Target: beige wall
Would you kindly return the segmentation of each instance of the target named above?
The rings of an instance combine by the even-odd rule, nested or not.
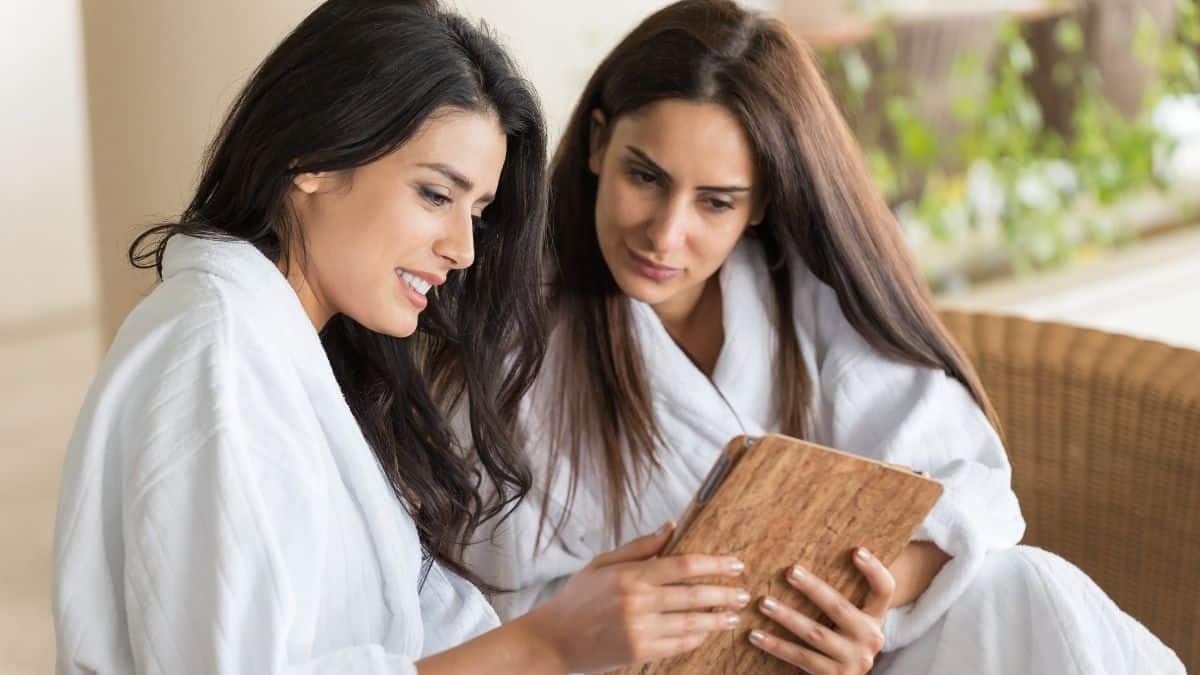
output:
[[[102,331],[110,337],[130,308],[154,283],[153,273],[132,271],[124,255],[132,238],[148,224],[176,215],[185,205],[195,181],[199,162],[205,147],[242,82],[268,51],[317,3],[313,0],[208,0],[199,3],[179,0],[82,0],[96,211],[97,250],[104,302]]]
[[[40,0],[36,2],[0,1],[0,552],[0,674],[31,675],[53,672],[53,636],[49,596],[53,524],[63,448],[99,354],[99,341],[91,329],[97,297],[79,8],[77,0]]]
[[[552,143],[556,142],[581,89],[595,67],[607,52],[642,19],[674,0],[607,0],[600,2],[584,0],[449,0],[450,4],[469,16],[483,19],[497,30],[537,88],[543,100],[550,129]],[[742,6],[763,9],[773,8],[779,0],[741,0]]]
[[[451,4],[469,16],[483,19],[498,32],[542,97],[549,124],[552,144],[556,142],[582,86],[600,60],[639,20],[653,11],[668,4],[672,0],[608,0],[604,2],[481,0],[451,0]]]
[[[74,0],[44,0],[36,3],[0,2],[0,174],[0,290],[0,339],[30,332],[31,325],[87,322],[95,299],[95,269],[93,261],[93,234],[90,227],[90,195],[78,4]]]

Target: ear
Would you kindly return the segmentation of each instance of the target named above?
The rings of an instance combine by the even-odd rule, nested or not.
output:
[[[765,212],[770,202],[769,198],[764,195],[758,200],[759,202],[754,209],[749,220],[749,226],[753,227],[759,225],[765,217]]]
[[[599,175],[603,165],[604,153],[606,149],[608,138],[607,118],[601,110],[595,109],[591,113],[590,139],[588,165],[593,174]]]
[[[324,191],[332,175],[328,172],[311,172],[296,174],[293,178],[293,185],[302,192],[309,195]]]

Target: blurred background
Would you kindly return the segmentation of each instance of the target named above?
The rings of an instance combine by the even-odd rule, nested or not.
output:
[[[943,304],[1047,318],[1200,348],[1200,15],[1195,0],[761,0],[748,4],[777,14],[812,45],[922,268]],[[153,275],[131,270],[124,254],[133,236],[147,224],[177,214],[190,195],[203,151],[245,77],[277,41],[318,3],[313,0],[45,0],[0,3],[0,257],[0,666],[0,673],[51,673],[54,649],[49,603],[52,529],[63,449],[91,377],[126,311],[153,286]],[[657,0],[455,0],[461,11],[488,20],[505,39],[542,94],[555,139],[583,81],[605,52],[645,14],[668,3]]]

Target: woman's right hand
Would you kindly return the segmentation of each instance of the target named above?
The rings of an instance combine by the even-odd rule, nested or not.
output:
[[[736,629],[738,618],[736,611],[746,606],[751,599],[748,591],[735,587],[683,583],[701,577],[739,577],[744,569],[741,562],[732,557],[697,555],[655,557],[667,542],[675,526],[669,523],[656,533],[639,538],[599,557],[572,578],[549,602],[525,616],[533,631],[553,645],[569,672],[602,672],[627,665],[662,659],[697,648],[711,633]]]

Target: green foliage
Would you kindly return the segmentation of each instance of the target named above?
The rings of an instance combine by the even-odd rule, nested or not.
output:
[[[896,35],[885,23],[872,44],[822,52],[818,55],[843,108],[854,126],[876,181],[899,214],[910,236],[948,243],[991,232],[1003,245],[1016,270],[1035,270],[1068,263],[1083,249],[1120,245],[1131,235],[1104,210],[1135,194],[1158,187],[1153,156],[1167,143],[1151,123],[1151,111],[1166,96],[1200,91],[1200,9],[1194,0],[1180,0],[1175,30],[1165,37],[1152,19],[1143,13],[1134,32],[1133,54],[1150,72],[1140,112],[1127,117],[1106,99],[1099,74],[1089,60],[1086,34],[1074,16],[1061,17],[1053,27],[1053,42],[1058,54],[1048,71],[1056,99],[1072,102],[1069,133],[1065,135],[1048,125],[1030,79],[1040,66],[1020,24],[1012,19],[999,23],[994,49],[965,52],[952,63],[947,83],[938,83],[957,131],[949,134],[924,118],[919,103],[928,98],[898,65]]]

